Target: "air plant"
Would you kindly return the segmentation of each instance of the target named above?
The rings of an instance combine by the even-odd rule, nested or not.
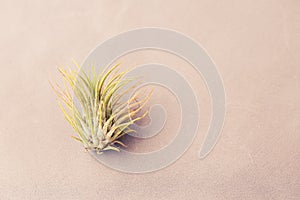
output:
[[[64,88],[57,85],[53,88],[59,98],[59,105],[66,119],[76,132],[78,136],[71,136],[76,140],[82,143],[85,149],[95,151],[100,154],[107,150],[111,150],[120,151],[119,147],[122,146],[126,147],[126,145],[120,141],[121,137],[131,132],[135,132],[130,127],[133,123],[143,118],[147,115],[148,111],[142,111],[152,93],[150,93],[140,100],[138,100],[138,94],[134,93],[128,100],[122,102],[123,97],[134,89],[134,86],[128,87],[124,87],[134,79],[124,79],[128,71],[118,72],[119,63],[108,70],[97,74],[94,68],[89,73],[81,69],[79,65],[75,63],[78,69],[74,70],[70,69],[66,70],[61,68],[59,69],[64,81]],[[74,100],[69,90],[71,89],[74,95]],[[75,106],[75,98],[78,100]],[[137,116],[141,112],[143,113]]]

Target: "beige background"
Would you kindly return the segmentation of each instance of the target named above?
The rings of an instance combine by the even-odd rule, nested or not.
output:
[[[0,199],[155,199],[300,199],[300,136],[299,132],[300,124],[300,0],[241,1],[236,0],[218,1],[176,1],[172,0],[156,1],[114,1],[110,0],[94,1],[6,1],[0,0],[0,59],[1,63],[0,88]],[[160,171],[139,175],[124,174],[110,169],[98,163],[82,150],[79,144],[70,139],[73,132],[64,119],[56,104],[55,97],[48,84],[49,79],[58,80],[57,66],[72,65],[72,57],[80,62],[96,45],[114,35],[127,30],[144,26],[155,26],[175,29],[193,38],[205,47],[216,64],[223,78],[227,96],[227,117],[222,136],[212,153],[205,160],[198,160],[197,154],[209,122],[209,97],[199,89],[197,93],[204,108],[199,134],[185,155],[171,166]],[[197,84],[196,78],[190,70],[184,74]],[[180,61],[174,64],[180,69]],[[172,120],[177,121],[176,114]]]

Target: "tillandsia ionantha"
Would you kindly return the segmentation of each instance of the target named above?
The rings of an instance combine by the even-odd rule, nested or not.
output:
[[[134,86],[124,87],[134,79],[126,79],[125,76],[129,71],[119,72],[119,64],[114,65],[113,67],[98,74],[94,68],[89,72],[84,71],[76,62],[77,70],[58,68],[64,80],[64,89],[56,84],[53,88],[59,98],[59,105],[66,119],[76,132],[78,136],[71,136],[76,140],[82,143],[86,150],[93,150],[100,154],[107,150],[111,150],[120,151],[119,146],[127,146],[118,139],[131,132],[136,132],[129,126],[137,121],[145,117],[149,111],[142,111],[151,96],[152,91],[139,100],[137,91],[126,101],[122,101],[123,97],[134,89]],[[78,101],[78,107],[74,100],[71,95],[70,90],[71,89],[75,97]]]

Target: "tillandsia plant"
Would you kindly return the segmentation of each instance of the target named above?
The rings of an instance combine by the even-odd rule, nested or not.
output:
[[[108,70],[97,75],[95,68],[89,72],[83,71],[79,65],[75,63],[78,69],[74,70],[70,69],[66,70],[61,68],[59,69],[64,81],[64,88],[57,85],[53,88],[59,98],[59,105],[66,119],[79,136],[71,136],[76,140],[82,143],[86,150],[93,150],[100,154],[107,150],[111,150],[120,151],[119,146],[127,147],[119,140],[122,136],[135,131],[129,127],[135,122],[143,118],[147,115],[148,111],[142,111],[153,92],[138,100],[138,94],[135,92],[129,100],[122,101],[123,97],[134,89],[134,86],[126,88],[125,86],[130,83],[133,79],[124,79],[128,71],[118,72],[119,63]],[[78,101],[78,105],[74,105],[74,100],[71,95],[70,90],[71,89],[75,97]]]

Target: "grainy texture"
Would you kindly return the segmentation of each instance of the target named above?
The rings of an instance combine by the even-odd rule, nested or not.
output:
[[[262,1],[210,1],[176,1],[172,0],[158,1],[113,1],[109,0],[95,1],[6,1],[0,0],[0,58],[1,62],[0,85],[0,199],[127,199],[209,199],[300,199],[300,155],[299,151],[300,139],[299,129],[300,125],[300,1],[293,0],[283,1],[276,0]],[[64,119],[56,104],[55,97],[48,83],[49,78],[58,79],[57,66],[70,65],[72,57],[81,62],[91,49],[101,42],[115,34],[131,29],[144,26],[158,26],[177,30],[190,36],[205,47],[216,64],[223,78],[227,96],[227,115],[222,137],[210,155],[203,160],[198,160],[197,154],[209,122],[209,97],[205,97],[203,82],[200,77],[194,77],[191,67],[182,72],[196,88],[199,81],[199,89],[195,89],[203,108],[199,133],[193,144],[180,160],[171,166],[160,171],[139,175],[126,174],[117,172],[101,165],[83,151],[79,144],[70,138],[73,132]],[[170,134],[170,121],[179,121],[175,112],[168,120],[164,132]],[[174,66],[180,70],[181,62],[174,60]],[[144,145],[151,147],[155,144],[154,140]]]

